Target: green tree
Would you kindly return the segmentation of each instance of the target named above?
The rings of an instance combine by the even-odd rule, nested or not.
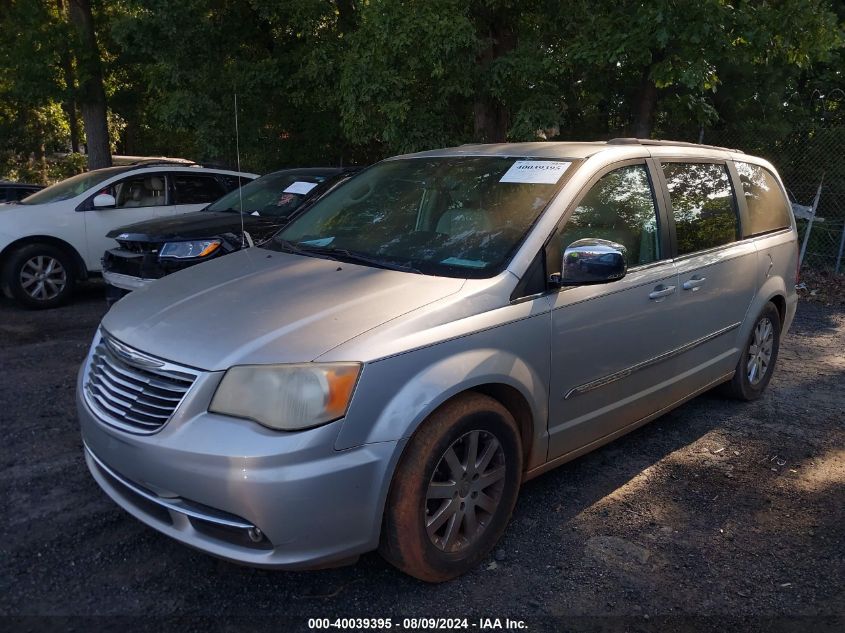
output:
[[[773,76],[781,66],[804,68],[827,57],[831,50],[841,45],[840,30],[830,4],[824,0],[784,0],[780,2],[729,2],[725,0],[655,0],[645,3],[634,0],[618,0],[600,5],[585,0],[572,5],[575,28],[570,28],[564,54],[576,64],[585,64],[585,71],[608,75],[608,67],[616,67],[627,76],[628,88],[623,96],[630,110],[630,128],[634,136],[647,137],[651,135],[662,100],[671,99],[699,124],[712,123],[719,118],[709,95],[715,94],[723,83],[721,69],[741,67],[751,77],[758,73]],[[735,89],[733,82],[723,87],[727,90]]]

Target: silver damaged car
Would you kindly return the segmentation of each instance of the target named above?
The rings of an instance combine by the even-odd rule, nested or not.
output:
[[[612,440],[715,386],[743,401],[760,397],[773,374],[780,341],[796,313],[797,233],[781,180],[770,163],[734,150],[681,143],[619,139],[603,143],[541,143],[463,146],[390,158],[368,168],[323,198],[266,244],[168,276],[120,301],[104,319],[78,376],[78,403],[86,460],[93,477],[112,499],[139,520],[188,545],[231,561],[268,568],[297,569],[342,564],[376,548],[398,568],[424,581],[441,582],[466,572],[487,556],[508,524],[521,483]]]

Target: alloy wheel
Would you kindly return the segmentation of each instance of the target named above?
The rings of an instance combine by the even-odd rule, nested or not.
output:
[[[68,279],[66,270],[58,259],[48,255],[36,255],[25,262],[20,271],[20,283],[23,290],[32,298],[38,301],[48,301],[59,296],[67,285]]]
[[[451,444],[441,457],[428,485],[426,497],[425,529],[432,543],[443,552],[459,552],[473,545],[480,537],[488,525],[502,499],[506,473],[505,454],[500,443],[494,435],[486,431],[475,430],[467,433]]]
[[[774,328],[769,318],[765,317],[759,320],[754,331],[753,338],[748,349],[747,376],[750,384],[755,385],[759,384],[766,374],[771,360],[774,340]]]

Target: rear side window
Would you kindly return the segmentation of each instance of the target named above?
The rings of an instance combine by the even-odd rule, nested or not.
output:
[[[675,226],[678,254],[682,255],[731,243],[737,239],[738,219],[734,197],[727,168],[724,164],[704,163],[664,163],[662,167],[669,191],[673,217]]]
[[[225,194],[223,187],[214,176],[176,173],[173,176],[175,191],[175,204],[201,204],[214,202]]]
[[[748,211],[748,225],[743,232],[749,236],[786,228],[791,226],[789,207],[788,203],[775,177],[768,170],[760,166],[736,161],[735,165],[739,174]]]
[[[219,175],[218,179],[222,184],[226,193],[248,184],[253,181],[251,178],[228,175]]]

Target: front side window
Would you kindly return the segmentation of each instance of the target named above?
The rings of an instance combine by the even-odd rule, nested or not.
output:
[[[608,240],[620,244],[626,248],[629,266],[643,265],[660,259],[657,213],[653,191],[645,165],[632,165],[613,170],[603,176],[587,193],[572,212],[561,233],[560,244],[563,249],[579,239],[594,238]]]
[[[736,161],[735,165],[739,174],[748,212],[748,226],[744,232],[747,236],[759,234],[789,227],[791,223],[790,218],[789,204],[775,177],[766,169],[760,166]]]
[[[406,269],[427,274],[465,278],[491,277],[504,268],[531,227],[575,168],[569,161],[493,156],[390,159],[371,167],[330,192],[276,236],[276,241],[282,248],[363,262],[366,257],[371,265]]]
[[[222,185],[212,176],[181,173],[177,172],[171,175],[174,184],[175,194],[174,204],[207,204],[217,200],[226,193]]]
[[[166,204],[166,182],[163,174],[155,174],[153,175],[138,175],[123,180],[105,189],[100,193],[107,193],[114,196],[116,203],[115,208],[128,208],[162,206]]]
[[[669,192],[676,234],[678,254],[682,255],[731,243],[737,239],[738,219],[733,193],[726,165],[710,163],[672,163],[662,164]]]

